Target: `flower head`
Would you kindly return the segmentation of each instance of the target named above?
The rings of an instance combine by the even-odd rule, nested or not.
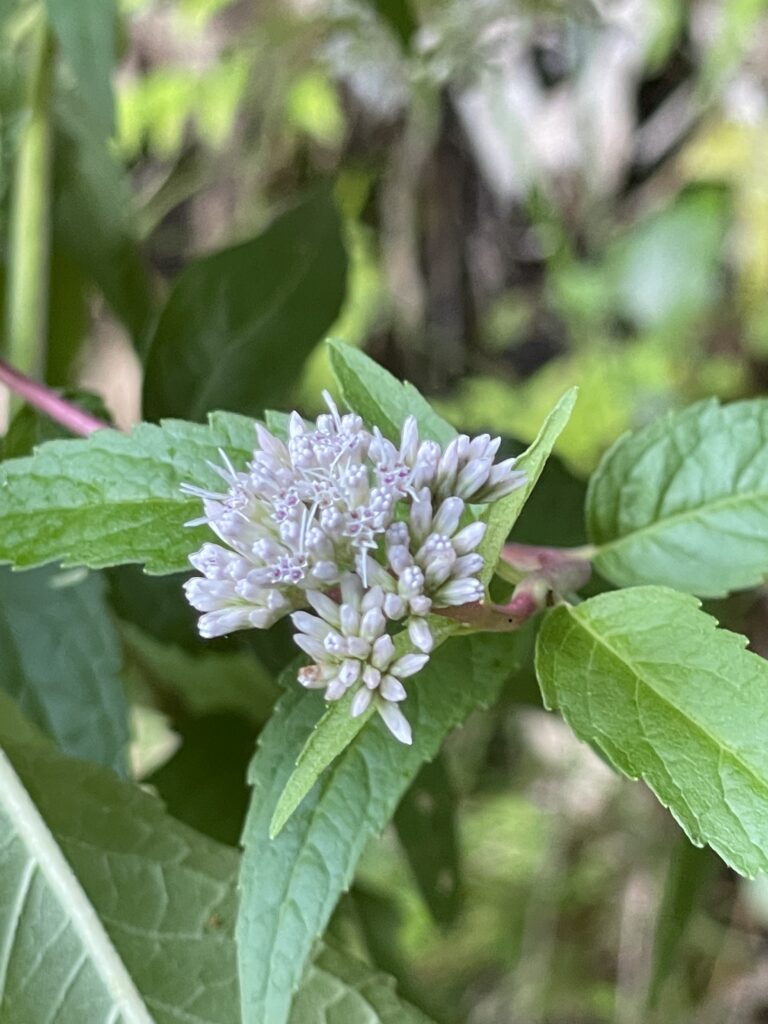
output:
[[[299,673],[304,686],[324,688],[327,700],[336,700],[352,690],[351,713],[359,716],[373,703],[396,738],[410,743],[410,729],[398,706],[406,694],[402,680],[423,668],[433,644],[427,617],[432,610],[483,600],[482,557],[477,551],[485,526],[472,518],[468,504],[496,500],[524,481],[511,460],[493,465],[499,439],[458,436],[443,449],[434,441],[419,439],[415,417],[406,418],[398,447],[375,429],[368,431],[357,414],[341,414],[327,393],[328,410],[309,425],[296,413],[291,414],[286,442],[258,424],[252,460],[238,471],[222,451],[222,466],[210,465],[226,485],[218,492],[184,484],[184,491],[201,499],[204,514],[192,524],[207,523],[222,543],[205,543],[189,560],[201,574],[185,583],[186,598],[200,614],[199,633],[210,638],[246,628],[266,628],[292,611],[297,643],[314,661]],[[391,623],[404,624],[416,653],[395,658]]]

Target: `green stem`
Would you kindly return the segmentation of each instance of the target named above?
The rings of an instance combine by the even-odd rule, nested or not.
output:
[[[49,264],[51,140],[50,100],[53,63],[51,39],[45,24],[41,22],[31,42],[31,64],[29,86],[29,118],[23,130],[16,162],[11,200],[9,259],[6,312],[6,350],[9,362],[24,373],[40,377],[44,367],[47,314]]]

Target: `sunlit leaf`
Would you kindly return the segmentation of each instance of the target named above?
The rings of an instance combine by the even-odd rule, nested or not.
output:
[[[599,548],[595,563],[599,571],[617,585],[659,583],[710,598],[759,584],[768,573],[768,402],[759,399],[722,406],[712,399],[662,418],[637,433],[623,437],[610,450],[590,482],[587,499],[587,520],[591,539]]]
[[[534,489],[555,443],[568,422],[576,400],[577,389],[573,388],[564,394],[547,418],[533,443],[518,458],[515,468],[526,471],[526,482],[505,497],[489,505],[486,514],[487,529],[478,550],[486,560],[480,579],[487,585],[492,575],[501,549],[530,494]]]
[[[399,441],[401,426],[408,415],[415,415],[421,436],[446,444],[455,436],[456,431],[436,413],[415,387],[407,382],[401,382],[359,350],[336,340],[329,341],[331,365],[343,398],[347,405],[372,426],[378,426],[384,435]]]
[[[547,706],[559,709],[576,734],[600,749],[614,766],[631,778],[643,778],[698,846],[708,843],[730,866],[749,876],[768,870],[768,749],[764,740],[768,723],[768,662],[745,649],[747,638],[718,628],[715,620],[699,610],[697,599],[663,587],[641,587],[603,594],[576,606],[560,606],[547,614],[537,641],[537,673]]]
[[[128,436],[113,430],[98,431],[86,440],[51,441],[41,446],[31,457],[9,460],[0,466],[0,559],[22,568],[52,561],[95,568],[126,563],[144,563],[149,572],[178,572],[188,566],[187,557],[207,534],[206,527],[186,528],[184,522],[200,516],[200,501],[180,491],[184,481],[220,489],[222,483],[207,461],[220,462],[219,448],[225,448],[233,462],[242,464],[253,453],[253,421],[233,414],[214,414],[206,426],[169,420],[160,427],[142,423]]]

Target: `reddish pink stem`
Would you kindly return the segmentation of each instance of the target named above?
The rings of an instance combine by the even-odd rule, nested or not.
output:
[[[88,436],[97,430],[109,429],[109,424],[86,412],[61,397],[48,387],[33,380],[0,360],[0,381],[11,390],[22,397],[30,404],[75,434]]]

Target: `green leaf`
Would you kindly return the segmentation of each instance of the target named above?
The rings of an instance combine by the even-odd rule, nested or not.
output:
[[[234,883],[238,853],[202,837],[167,816],[158,800],[99,767],[67,759],[45,742],[36,742],[7,697],[1,696],[0,711],[0,929],[3,970],[0,976],[0,1019],[20,1022],[55,1021],[59,1024],[110,1021],[139,1024],[233,1024],[238,1020],[237,974],[231,930],[236,908]]]
[[[148,572],[165,573],[186,568],[188,555],[210,534],[206,527],[186,528],[183,523],[200,515],[201,501],[180,491],[182,481],[220,490],[222,482],[206,461],[220,462],[219,446],[239,465],[253,454],[253,421],[231,414],[213,414],[207,426],[168,421],[161,426],[141,424],[128,436],[112,430],[99,431],[84,440],[51,441],[41,446],[32,456],[8,461],[0,467],[0,559],[21,568],[53,561],[96,568],[124,563],[144,563]]]
[[[314,724],[311,732],[296,760],[295,768],[288,779],[275,808],[270,825],[270,839],[276,838],[298,806],[317,781],[323,772],[350,744],[375,713],[373,705],[357,718],[350,717],[350,708],[353,697],[351,693],[340,700],[329,705],[323,714]]]
[[[276,836],[323,772],[352,741],[375,712],[372,704],[361,716],[351,718],[350,709],[354,694],[348,693],[345,697],[330,704],[311,732],[297,760],[295,769],[291,775],[277,804],[270,827],[271,839]],[[460,627],[453,620],[430,615],[430,626],[435,648],[441,644]],[[417,652],[405,632],[395,639],[395,649],[398,657]]]
[[[653,946],[651,979],[648,988],[646,1007],[650,1010],[656,1006],[664,984],[679,962],[680,945],[697,910],[715,878],[718,861],[710,849],[694,847],[682,833],[678,833],[671,855],[663,894],[657,915]]]
[[[408,50],[412,37],[419,27],[411,7],[410,0],[370,0],[381,18],[387,22],[399,39],[404,49]]]
[[[84,277],[96,284],[114,312],[129,330],[139,351],[143,351],[149,324],[154,316],[153,286],[138,245],[132,191],[124,172],[110,152],[104,140],[92,131],[81,111],[61,98],[56,110],[57,130],[54,158],[53,205],[53,231],[56,251],[76,264]],[[69,6],[77,6],[66,0],[59,0]]]
[[[433,439],[444,445],[451,441],[456,434],[454,428],[439,416],[413,385],[407,382],[401,382],[359,350],[334,338],[329,342],[331,366],[343,398],[347,405],[371,425],[378,426],[385,435],[394,440],[399,438],[403,422],[409,414],[416,416],[421,437]]]
[[[708,843],[732,868],[749,876],[768,869],[768,749],[764,740],[768,713],[768,662],[745,649],[745,637],[719,629],[715,620],[700,610],[696,599],[662,587],[644,587],[603,594],[574,607],[562,605],[547,614],[538,636],[536,669],[546,704],[559,709],[578,737],[597,746],[614,766],[631,778],[643,778],[697,846]]]
[[[455,920],[461,908],[461,874],[456,821],[456,798],[452,781],[443,758],[439,755],[430,763],[425,764],[403,798],[394,816],[394,823],[399,839],[419,888],[434,919],[441,924],[450,924]]]
[[[203,641],[199,640],[199,649],[191,653],[173,644],[159,641],[134,625],[123,622],[119,627],[124,648],[129,680],[139,688],[149,685],[165,701],[180,706],[191,715],[206,716],[231,712],[259,726],[265,722],[280,692],[272,677],[251,652],[232,650],[229,643],[227,651],[213,650]]]
[[[103,764],[125,774],[128,738],[128,711],[120,676],[122,666],[119,642],[105,602],[104,582],[98,575],[45,569],[21,574],[0,568],[0,688],[13,697],[30,720],[54,739],[65,753]]]
[[[708,598],[760,584],[768,573],[768,400],[758,399],[721,406],[712,398],[662,418],[634,434],[622,437],[607,454],[590,482],[587,499],[587,518],[590,537],[599,548],[594,564],[601,574],[620,587],[655,582]]]
[[[329,946],[325,946],[310,967],[292,1008],[289,1024],[430,1024],[429,1019],[417,1009],[404,1003],[396,994],[393,979]]]
[[[78,1024],[114,1021],[130,1024],[238,1024],[240,1018],[235,945],[232,935],[237,904],[236,882],[240,858],[237,851],[210,840],[167,816],[159,800],[137,786],[121,782],[108,771],[65,758],[38,735],[4,695],[0,695],[0,880],[0,948],[4,952],[0,977],[0,1020],[22,1024],[47,1020],[62,1024]],[[305,976],[289,1024],[429,1024],[426,1018],[396,998],[392,980],[340,952],[321,944]]]
[[[88,283],[81,269],[71,257],[54,248],[50,257],[48,292],[48,307],[46,315],[47,331],[44,379],[49,386],[66,386],[76,382],[78,369],[77,361],[90,327],[90,312]]]
[[[149,420],[171,415],[201,420],[210,409],[223,408],[254,415],[284,399],[296,379],[307,356],[335,320],[344,297],[347,264],[339,217],[329,188],[325,187],[311,191],[299,204],[276,219],[264,233],[252,239],[194,262],[177,279],[155,330],[148,357],[144,387],[144,412]]]
[[[512,634],[452,639],[438,650],[413,685],[403,708],[413,727],[414,745],[406,748],[396,742],[376,716],[352,742],[310,792],[276,839],[269,838],[270,821],[301,748],[324,706],[320,694],[300,690],[289,671],[286,675],[286,691],[265,730],[249,773],[254,789],[243,837],[244,853],[240,882],[241,906],[237,929],[244,1022],[286,1023],[291,992],[298,984],[315,938],[322,933],[339,896],[349,885],[357,861],[367,841],[389,821],[400,798],[424,762],[434,757],[444,737],[474,709],[494,701],[512,665],[515,638]]]
[[[576,401],[578,388],[571,388],[559,400],[546,419],[533,443],[518,458],[516,467],[527,472],[525,484],[502,499],[489,505],[486,515],[487,528],[478,551],[486,559],[481,578],[483,583],[487,586],[494,572],[500,551],[529,496],[534,488],[558,437],[567,424]]]
[[[94,118],[99,133],[105,137],[111,135],[114,121],[111,76],[115,53],[115,34],[117,15],[115,0],[80,0],[74,4],[69,0],[46,0],[48,18],[58,41],[61,54],[75,80],[79,97]]]
[[[254,747],[256,732],[253,726],[238,716],[230,713],[194,717],[186,715],[174,716],[173,731],[181,737],[181,748],[160,768],[143,781],[155,788],[170,813],[177,819],[218,841],[237,847],[248,807],[249,793],[246,781],[247,769]]]

